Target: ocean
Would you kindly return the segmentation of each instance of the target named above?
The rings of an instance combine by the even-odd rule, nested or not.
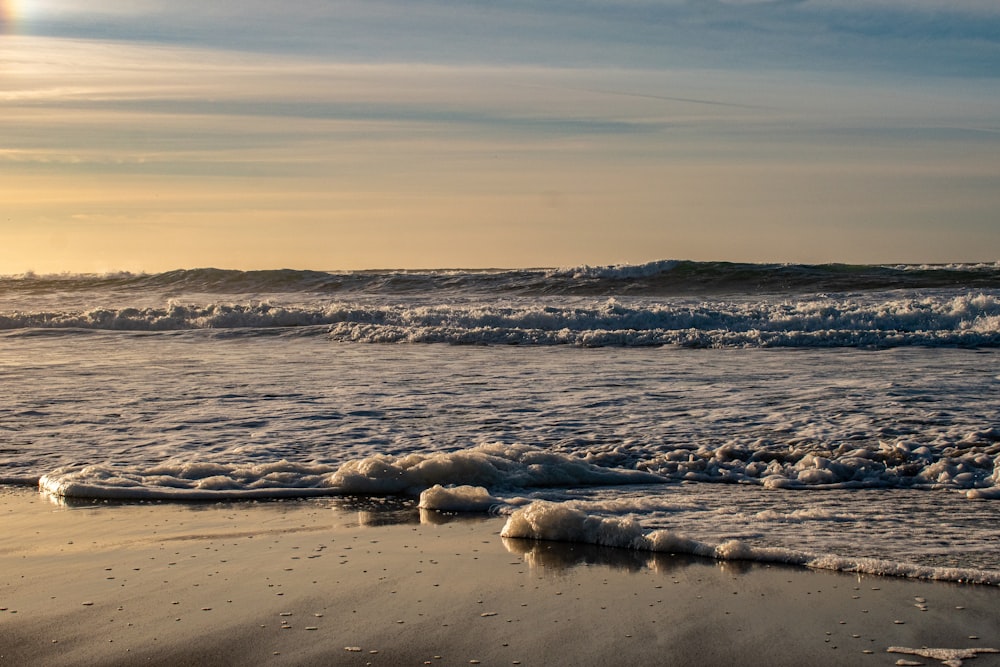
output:
[[[31,487],[58,503],[266,501],[319,496],[366,496],[417,505],[431,511],[506,515],[505,535],[939,580],[1000,583],[1000,264],[823,266],[662,261],[643,265],[510,270],[358,271],[354,272],[186,270],[157,274],[0,276],[0,484]]]

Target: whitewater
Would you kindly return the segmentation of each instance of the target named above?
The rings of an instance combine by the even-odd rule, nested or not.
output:
[[[31,486],[61,502],[201,502],[341,495],[402,496],[428,510],[506,515],[504,535],[933,579],[1000,585],[1000,264],[809,266],[663,261],[644,265],[559,269],[322,272],[191,270],[163,274],[0,276],[0,484]]]

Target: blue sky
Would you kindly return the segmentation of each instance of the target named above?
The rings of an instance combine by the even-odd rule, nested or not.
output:
[[[652,261],[660,258],[808,262],[902,262],[997,261],[1000,250],[1000,4],[983,0],[607,2],[259,2],[2,0],[0,49],[0,197],[4,202],[0,273],[166,269],[209,265],[231,268],[316,268],[541,266]]]

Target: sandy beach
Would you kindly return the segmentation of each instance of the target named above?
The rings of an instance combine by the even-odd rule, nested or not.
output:
[[[578,545],[501,539],[504,518],[452,515],[423,511],[406,502],[333,499],[210,504],[69,504],[20,487],[0,490],[0,665],[469,665],[677,664],[682,665],[857,665],[948,664],[1000,665],[1000,614],[1000,590],[992,587],[917,581],[639,553]],[[919,648],[967,650],[962,654],[897,652]]]

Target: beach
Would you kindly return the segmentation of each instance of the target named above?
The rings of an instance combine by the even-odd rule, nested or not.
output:
[[[8,487],[0,493],[4,529],[0,544],[0,665],[248,665],[514,665],[631,664],[854,665],[943,664],[943,660],[895,651],[900,648],[974,649],[975,665],[1000,665],[1000,654],[985,652],[1000,647],[1000,591],[997,587],[911,580],[553,542],[501,538],[504,517],[419,510],[414,502],[390,498],[348,498],[216,503],[147,503],[67,502],[29,489]]]
[[[0,285],[0,588],[0,665],[756,665],[1000,664],[1000,494],[1000,290],[996,265],[862,267],[742,265],[664,261],[636,267],[494,271],[356,272],[190,270],[151,275],[14,277]]]
[[[0,0],[0,405],[0,667],[473,665],[616,666],[1000,666],[1000,72],[1000,0],[782,0],[522,2],[208,2]]]

